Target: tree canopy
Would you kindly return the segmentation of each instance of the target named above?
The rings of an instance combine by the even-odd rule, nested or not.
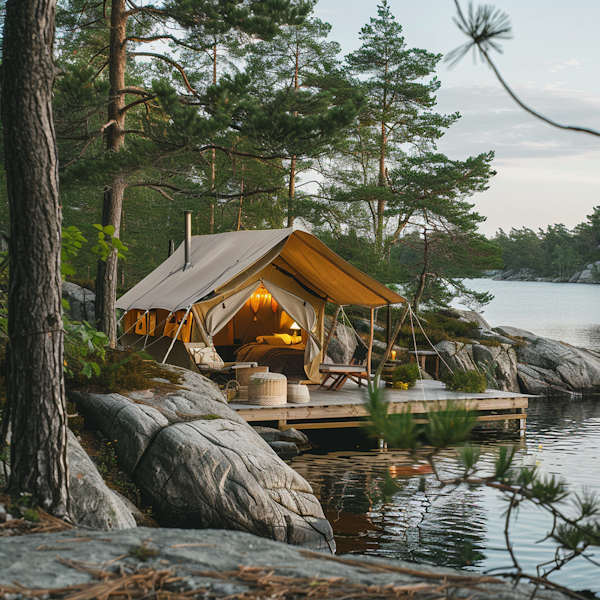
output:
[[[313,15],[314,1],[273,0],[269,3],[209,0],[154,4],[58,0],[56,60],[63,72],[55,84],[54,112],[60,160],[61,188],[65,225],[78,225],[88,238],[96,236],[93,223],[111,226],[131,249],[127,263],[118,263],[114,255],[96,265],[86,252],[74,259],[81,276],[96,277],[99,326],[116,338],[113,304],[119,286],[131,286],[165,259],[169,239],[181,239],[181,209],[193,210],[193,234],[208,234],[234,230],[283,227],[298,218],[346,259],[389,284],[400,284],[416,302],[446,302],[454,293],[468,294],[460,280],[498,266],[498,240],[487,241],[476,232],[483,218],[468,200],[471,195],[485,190],[492,175],[492,151],[462,161],[441,154],[435,145],[460,115],[438,113],[435,96],[441,84],[434,72],[442,56],[408,46],[386,0],[360,32],[361,47],[342,59],[338,43],[329,39],[330,26]]]

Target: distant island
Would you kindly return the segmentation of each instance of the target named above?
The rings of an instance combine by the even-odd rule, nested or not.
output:
[[[600,283],[600,206],[593,208],[593,213],[587,216],[587,220],[577,225],[571,231],[562,224],[549,225],[547,230],[540,229],[536,232],[525,227],[518,229],[513,228],[506,234],[501,228],[491,240],[501,247],[504,270],[487,272],[486,276],[501,280],[534,281],[581,283]]]
[[[514,269],[487,271],[483,277],[495,280],[518,281],[538,281],[558,283],[573,283],[600,284],[600,260],[583,266],[580,270],[576,271],[571,275],[553,276],[540,276],[537,270],[530,268]]]

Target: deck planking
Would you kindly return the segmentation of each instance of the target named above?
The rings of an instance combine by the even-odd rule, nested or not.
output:
[[[365,406],[366,390],[349,382],[340,391],[330,391],[322,389],[313,389],[309,386],[310,402],[303,404],[288,404],[277,406],[263,406],[232,402],[229,406],[248,422],[265,421],[277,421],[280,429],[294,428],[299,429],[316,429],[354,427],[364,424],[364,417],[369,416]],[[389,402],[389,414],[395,414],[407,410],[416,415],[423,415],[435,405],[443,406],[447,401],[466,401],[469,407],[479,411],[478,421],[482,422],[520,420],[519,429],[524,432],[529,397],[533,396],[512,392],[489,389],[482,393],[472,394],[448,390],[442,382],[425,380],[417,383],[416,387],[406,390],[386,389],[385,400]],[[503,414],[497,414],[497,411],[507,411]],[[418,423],[424,419],[416,419]]]

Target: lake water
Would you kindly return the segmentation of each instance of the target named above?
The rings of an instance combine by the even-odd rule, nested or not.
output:
[[[291,465],[311,483],[335,532],[339,553],[367,554],[484,571],[511,566],[504,537],[504,514],[507,504],[496,490],[466,487],[440,489],[424,458],[417,459],[402,451],[373,451],[358,431],[310,433],[321,447],[313,453],[295,458]],[[487,434],[474,438],[472,443],[482,446],[481,465],[489,469],[502,445],[517,446],[516,465],[538,465],[543,474],[563,477],[574,492],[585,487],[600,494],[600,396],[592,395],[573,399],[532,399],[528,410],[527,433],[523,440],[515,436],[503,439]],[[600,286],[527,282],[500,282],[473,279],[471,286],[478,291],[489,290],[496,296],[484,315],[492,326],[509,325],[584,347],[600,348]],[[522,508],[509,529],[514,550],[525,571],[535,574],[537,566],[553,558],[556,547],[552,542],[536,543],[548,533],[552,523],[543,512],[534,508]],[[575,590],[588,590],[600,596],[600,568],[580,557],[550,577],[556,582]],[[447,451],[440,458],[442,470],[451,473],[456,469],[455,451]],[[599,547],[595,553],[594,560],[600,562]]]
[[[478,292],[488,291],[494,295],[494,300],[480,312],[492,327],[507,325],[527,330],[544,337],[560,340],[577,346],[600,349],[600,285],[566,284],[539,282],[496,281],[489,279],[464,280],[466,286]],[[464,309],[458,301],[452,305]]]

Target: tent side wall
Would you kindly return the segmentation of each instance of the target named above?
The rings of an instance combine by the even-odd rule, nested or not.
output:
[[[171,337],[162,337],[157,340],[150,338],[144,349],[144,345],[147,336],[134,334],[125,334],[122,339],[123,345],[131,347],[137,350],[143,350],[153,357],[157,362],[161,363],[165,356],[173,340]],[[167,362],[173,365],[182,367],[192,371],[199,372],[183,342],[176,339],[172,349],[169,354]]]

